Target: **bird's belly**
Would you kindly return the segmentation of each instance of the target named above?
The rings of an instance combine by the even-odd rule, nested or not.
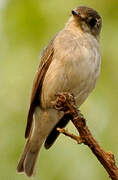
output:
[[[94,88],[98,79],[100,71],[100,59],[96,59],[96,61],[90,61],[86,59],[86,61],[76,62],[75,64],[73,63],[70,69],[67,65],[66,67],[65,80],[65,88],[64,90],[68,92],[73,93],[76,99],[76,102],[79,107],[82,103],[83,103],[90,93]]]
[[[89,62],[89,59],[85,61],[80,61],[78,60],[74,62],[75,61],[71,61],[62,65],[58,60],[54,60],[51,64],[47,72],[42,86],[41,101],[41,105],[44,107],[50,107],[51,105],[51,100],[52,102],[55,98],[55,94],[59,92],[68,92],[73,93],[76,99],[76,101],[79,107],[82,103],[83,103],[95,86],[97,80],[99,75],[100,69],[100,59],[96,59],[93,63],[93,61]]]

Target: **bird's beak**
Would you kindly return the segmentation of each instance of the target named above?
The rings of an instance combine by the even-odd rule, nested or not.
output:
[[[72,10],[72,14],[75,16],[77,16],[81,18],[81,14],[76,10],[74,10],[76,9]]]

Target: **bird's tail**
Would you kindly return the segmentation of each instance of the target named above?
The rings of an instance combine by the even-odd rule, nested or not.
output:
[[[17,170],[19,173],[23,172],[27,173],[25,174],[30,177],[30,176],[34,175],[35,171],[35,166],[38,156],[41,146],[44,140],[44,139],[45,138],[40,136],[39,127],[39,116],[36,116],[36,113],[35,116],[34,121],[32,127],[30,131],[30,133],[25,145],[24,150],[19,161],[17,168]]]
[[[29,136],[28,137],[25,146],[23,154],[21,156],[20,160],[18,164],[17,171],[20,172],[25,172],[27,176],[31,176],[34,175],[35,170],[35,166],[40,149],[43,143],[49,134],[57,123],[59,119],[57,111],[53,109],[41,110],[41,109],[37,107],[34,113],[34,117],[32,125]]]
[[[39,145],[38,147],[37,144],[33,146],[29,143],[32,143],[28,140],[27,140],[24,150],[24,151],[21,156],[20,160],[17,167],[17,171],[20,172],[25,172],[28,177],[29,175],[29,177],[33,175],[34,175],[35,171],[35,166],[38,156],[40,149]]]

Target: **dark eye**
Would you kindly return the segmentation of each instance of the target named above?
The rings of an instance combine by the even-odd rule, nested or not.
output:
[[[89,25],[92,27],[94,27],[96,25],[97,21],[95,18],[91,18],[89,21]]]

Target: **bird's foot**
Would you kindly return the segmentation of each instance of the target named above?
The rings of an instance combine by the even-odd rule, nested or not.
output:
[[[64,111],[67,115],[68,114],[70,113],[69,106],[70,105],[75,107],[75,102],[74,95],[66,92],[61,92],[63,93],[58,93],[56,94],[57,100],[56,98],[55,108],[60,111]]]

